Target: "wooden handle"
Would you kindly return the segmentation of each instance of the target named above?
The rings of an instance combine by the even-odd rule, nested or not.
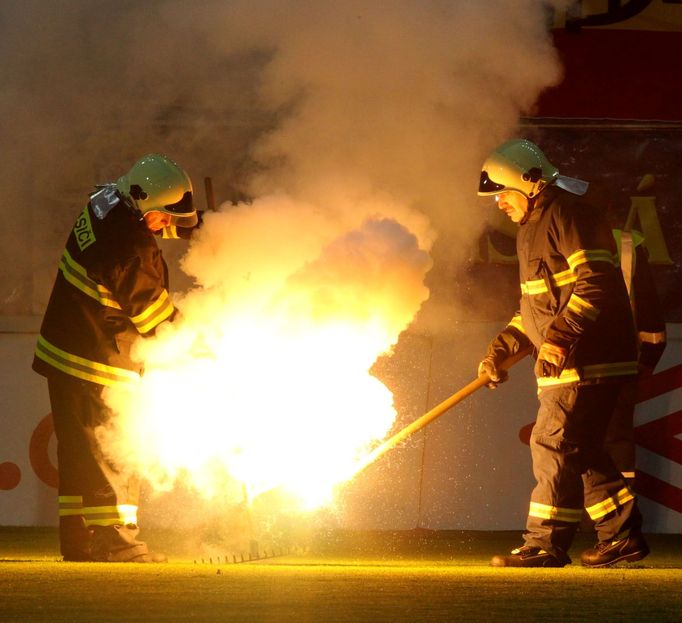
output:
[[[453,394],[448,398],[372,450],[361,462],[356,474],[362,471],[370,464],[401,442],[439,417],[454,406],[491,381],[490,377],[484,373]],[[532,351],[531,347],[522,350],[505,360],[499,367],[502,369],[507,370],[524,358]]]

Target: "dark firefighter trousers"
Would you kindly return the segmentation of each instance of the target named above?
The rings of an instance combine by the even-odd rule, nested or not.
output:
[[[530,442],[534,476],[537,483],[532,493],[526,533],[524,538],[527,545],[541,548],[561,558],[566,556],[579,525],[584,507],[594,522],[599,542],[610,541],[621,535],[641,530],[642,519],[634,496],[606,451],[604,444],[607,428],[620,393],[622,382],[614,382],[598,384],[574,384],[542,389],[539,393],[540,406]]]
[[[139,530],[135,521],[128,522],[113,517],[98,522],[102,510],[129,508],[137,509],[139,494],[139,481],[120,472],[103,454],[97,441],[95,430],[109,420],[112,414],[102,399],[102,387],[98,385],[64,375],[56,375],[47,380],[57,444],[57,454],[59,481],[59,529],[61,553],[66,560],[126,561],[149,552],[146,544],[135,539]]]

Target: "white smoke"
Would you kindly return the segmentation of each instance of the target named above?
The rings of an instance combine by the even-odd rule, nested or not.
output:
[[[539,92],[558,81],[561,71],[547,31],[548,3],[542,0],[393,0],[389,2],[312,0],[149,0],[144,2],[113,0],[28,0],[0,5],[0,45],[3,84],[0,139],[6,158],[0,177],[6,200],[1,204],[6,230],[0,263],[0,308],[7,313],[41,313],[64,239],[92,184],[117,178],[140,154],[165,152],[190,171],[199,198],[202,176],[211,175],[219,198],[247,200],[224,203],[216,214],[209,214],[181,264],[197,286],[178,300],[181,329],[161,331],[161,338],[141,344],[139,352],[151,370],[164,356],[183,356],[203,339],[218,339],[226,316],[276,310],[287,318],[314,318],[333,309],[370,324],[375,311],[390,306],[397,314],[383,347],[395,342],[429,295],[423,280],[432,263],[428,256],[437,237],[448,241],[439,260],[458,263],[465,258],[484,221],[476,209],[475,192],[481,162],[490,149],[514,132],[520,113],[530,112]],[[17,271],[13,259],[25,245],[25,231],[32,237],[31,267]],[[131,457],[138,467],[146,465],[146,457]]]
[[[217,42],[226,54],[252,49],[266,49],[272,53],[262,71],[258,92],[260,104],[279,116],[275,129],[258,138],[252,154],[265,171],[250,180],[249,191],[256,196],[284,189],[299,198],[327,204],[331,197],[347,198],[350,207],[358,196],[378,191],[391,193],[403,203],[427,213],[440,229],[452,228],[453,221],[462,231],[481,222],[468,208],[482,157],[514,128],[520,112],[530,110],[539,92],[558,79],[559,69],[547,32],[546,3],[535,0],[433,1],[397,0],[387,3],[352,1],[341,3],[312,1],[278,2],[219,2],[195,16],[208,39]]]
[[[26,0],[0,4],[0,42],[2,89],[0,96],[2,167],[4,242],[1,253],[0,308],[7,314],[42,313],[64,239],[90,187],[118,176],[141,155],[153,151],[166,152],[190,171],[200,198],[202,176],[211,175],[219,198],[287,192],[293,198],[327,206],[332,198],[347,197],[346,207],[333,209],[352,214],[354,201],[382,192],[428,216],[441,237],[452,235],[460,244],[449,245],[458,260],[482,221],[471,201],[481,160],[496,143],[514,132],[519,113],[530,111],[539,92],[559,79],[560,69],[546,29],[550,5],[542,0],[394,0],[390,2],[277,0],[122,1],[118,0]],[[14,268],[11,259],[26,247],[27,235],[31,242],[31,261]]]

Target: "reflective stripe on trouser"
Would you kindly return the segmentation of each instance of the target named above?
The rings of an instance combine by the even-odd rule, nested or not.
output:
[[[540,391],[540,406],[530,442],[536,486],[532,492],[525,539],[527,545],[540,547],[552,553],[568,551],[580,522],[583,507],[598,509],[595,526],[600,540],[610,540],[622,531],[641,528],[641,519],[634,497],[623,492],[627,487],[603,447],[606,429],[620,390],[621,383],[560,386]]]
[[[137,505],[127,504],[108,506],[83,506],[83,496],[69,496],[59,495],[59,517],[73,517],[78,516],[82,518],[86,526],[98,525],[103,526],[114,525],[137,524]]]
[[[103,456],[95,436],[95,428],[108,420],[110,413],[100,396],[103,387],[62,374],[47,379],[57,444],[59,487],[60,545],[64,556],[77,556],[90,550],[90,534],[85,525],[122,525],[126,523],[136,523],[136,511],[139,494],[139,482],[122,474]]]
[[[83,507],[83,513],[86,527],[97,525],[102,526],[122,525],[131,524],[137,524],[137,505],[127,504],[121,504],[109,506]]]
[[[79,495],[70,496],[64,495],[59,495],[58,499],[59,515],[60,517],[71,516],[83,516],[83,498]]]
[[[60,549],[62,554],[67,561],[90,560],[90,552],[91,536],[84,524],[82,495],[59,495],[58,502]]]

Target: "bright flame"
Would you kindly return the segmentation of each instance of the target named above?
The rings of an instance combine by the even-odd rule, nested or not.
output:
[[[145,375],[133,391],[110,390],[107,398],[119,415],[114,426],[101,434],[115,460],[141,472],[158,488],[170,488],[178,478],[186,479],[207,497],[220,495],[239,500],[245,486],[250,498],[277,488],[294,497],[303,508],[317,508],[330,500],[335,486],[352,477],[362,456],[389,431],[395,418],[391,392],[368,372],[378,356],[390,350],[429,294],[422,281],[431,264],[428,254],[419,248],[416,237],[394,220],[377,218],[324,244],[314,256],[281,275],[269,265],[270,252],[259,259],[255,291],[248,278],[240,287],[230,280],[219,287],[199,288],[179,303],[181,320],[161,326],[156,338],[140,341],[139,354],[145,364]],[[218,220],[205,226],[212,229],[197,246],[208,249],[219,228]],[[236,222],[228,216],[233,234]]]

